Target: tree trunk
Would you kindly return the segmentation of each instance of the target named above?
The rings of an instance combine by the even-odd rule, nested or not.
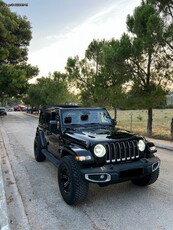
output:
[[[152,108],[148,108],[148,117],[147,130],[147,136],[150,137],[152,136],[152,123],[153,117],[152,119],[153,115],[152,112]]]
[[[171,138],[173,141],[173,119],[172,117],[171,126]]]
[[[117,109],[118,108],[114,107],[114,119],[116,123],[117,117]]]
[[[116,107],[113,108],[114,112],[113,125],[113,129],[115,129],[115,127],[117,124],[117,110]]]

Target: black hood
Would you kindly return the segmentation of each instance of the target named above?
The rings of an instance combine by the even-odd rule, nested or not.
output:
[[[117,130],[106,129],[98,128],[100,129],[95,129],[89,128],[91,129],[81,129],[67,130],[64,132],[64,136],[67,141],[67,139],[71,142],[85,145],[97,143],[106,143],[119,141],[136,140],[140,139],[142,138],[129,132],[124,130],[116,129]]]

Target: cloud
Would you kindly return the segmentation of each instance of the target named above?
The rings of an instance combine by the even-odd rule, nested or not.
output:
[[[104,9],[91,17],[87,20],[80,24],[76,27],[72,29],[67,30],[62,34],[56,34],[45,37],[46,42],[46,46],[41,49],[34,52],[29,52],[29,61],[32,65],[36,65],[39,67],[41,76],[47,76],[49,72],[58,71],[63,71],[67,61],[67,57],[73,57],[77,55],[83,59],[85,51],[90,43],[94,39],[104,39],[109,40],[113,38],[113,37],[118,39],[126,29],[126,25],[125,23],[126,17],[129,12],[128,4],[123,8],[123,4],[120,3],[126,2],[121,0],[116,3],[108,8]]]

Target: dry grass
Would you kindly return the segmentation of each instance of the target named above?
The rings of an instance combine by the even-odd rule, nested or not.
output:
[[[117,126],[120,128],[127,129],[125,130],[130,130],[133,132],[146,136],[147,120],[147,110],[118,110],[117,113]],[[154,138],[167,139],[171,139],[170,129],[173,116],[173,109],[153,109],[153,136]],[[110,111],[111,116],[113,117],[113,111]]]

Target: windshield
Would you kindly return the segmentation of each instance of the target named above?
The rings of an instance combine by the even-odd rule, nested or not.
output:
[[[84,109],[70,109],[62,111],[62,115],[63,125],[95,125],[93,124],[100,125],[112,125],[112,121],[110,116],[106,110],[104,109],[86,109],[82,108]]]

